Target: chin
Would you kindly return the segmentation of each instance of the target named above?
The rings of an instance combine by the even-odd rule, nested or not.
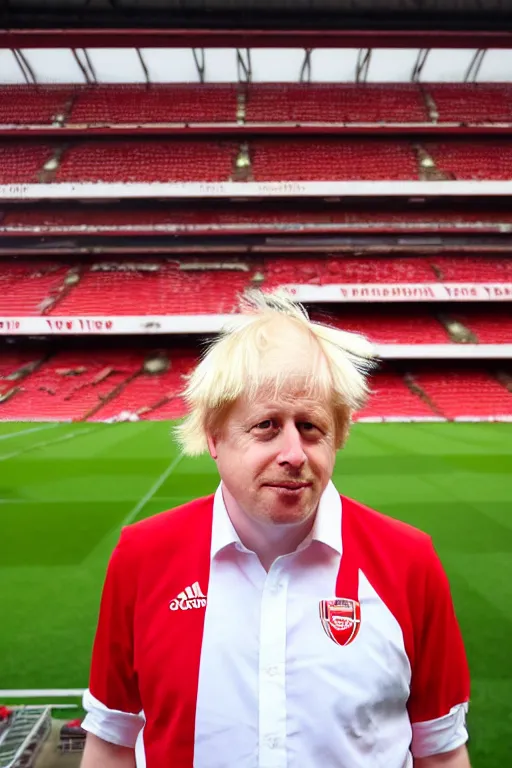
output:
[[[303,523],[311,517],[313,513],[309,505],[307,507],[301,506],[280,505],[271,507],[269,517],[271,522],[275,524],[286,525],[286,524],[293,525]]]

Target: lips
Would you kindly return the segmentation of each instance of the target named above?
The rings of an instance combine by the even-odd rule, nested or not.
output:
[[[282,481],[284,482],[272,483],[265,484],[270,487],[286,489],[287,490],[298,490],[312,486],[310,482],[296,482]]]

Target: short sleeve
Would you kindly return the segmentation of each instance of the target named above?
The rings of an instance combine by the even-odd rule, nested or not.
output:
[[[466,654],[460,629],[455,612],[448,578],[430,540],[422,567],[423,573],[419,578],[418,599],[415,605],[416,616],[415,625],[415,650],[411,678],[411,690],[408,707],[413,733],[412,750],[414,758],[424,757],[449,751],[463,745],[468,737],[465,722],[470,693],[470,678]]]
[[[134,669],[133,647],[133,619],[136,590],[136,570],[126,543],[125,530],[110,558],[101,597],[99,617],[93,647],[89,685],[84,695],[83,705],[87,712],[83,727],[101,738],[123,746],[134,747],[137,736],[144,722],[142,718],[137,676]]]

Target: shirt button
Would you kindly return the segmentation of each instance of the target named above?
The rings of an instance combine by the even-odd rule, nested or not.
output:
[[[278,674],[278,670],[277,666],[271,666],[267,668],[267,674],[272,677],[276,676]]]
[[[268,737],[267,739],[267,743],[269,747],[269,748],[274,749],[278,747],[279,745],[279,739],[275,737]]]

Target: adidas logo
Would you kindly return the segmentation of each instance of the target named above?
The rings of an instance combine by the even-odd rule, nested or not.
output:
[[[198,582],[196,581],[192,586],[186,587],[184,591],[180,592],[176,598],[170,602],[169,608],[173,611],[182,610],[187,610],[197,608],[205,608],[206,606],[207,600],[200,587]]]

